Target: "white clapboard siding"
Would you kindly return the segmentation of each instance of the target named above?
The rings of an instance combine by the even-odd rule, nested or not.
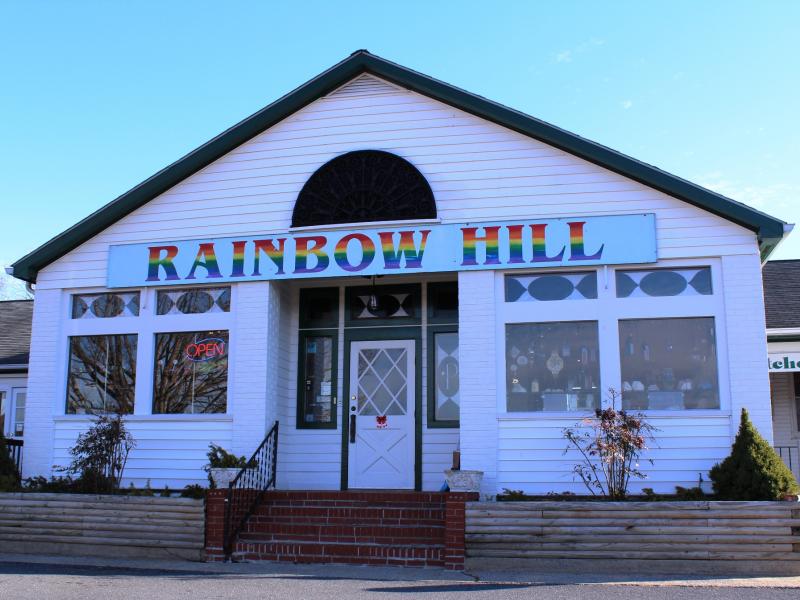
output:
[[[781,502],[524,502],[468,503],[466,510],[466,556],[471,559],[597,558],[599,553],[610,553],[617,559],[668,559],[798,561],[800,513],[791,503]]]
[[[560,493],[566,491],[577,493],[587,493],[586,487],[572,476],[572,468],[582,460],[575,450],[564,455],[568,445],[563,435],[564,428],[574,426],[579,417],[572,419],[554,419],[545,417],[537,419],[501,419],[498,443],[498,491],[507,488],[533,494]],[[705,490],[710,491],[707,473],[714,464],[725,458],[730,450],[730,418],[726,416],[693,416],[684,418],[650,418],[651,423],[658,428],[655,441],[640,463],[640,469],[648,475],[645,480],[631,479],[631,489],[637,491],[649,486],[659,492],[672,493],[676,486],[691,487],[698,485],[699,473],[703,474]]]
[[[429,181],[436,197],[440,217],[446,222],[557,216],[583,216],[652,211],[656,213],[659,255],[664,258],[756,253],[755,235],[739,226],[540,142],[412,92],[365,75],[313,103],[224,156],[129,215],[40,272],[38,289],[105,285],[108,245],[184,238],[247,235],[287,230],[296,197],[306,179],[323,163],[344,152],[368,148],[392,151],[414,163]]]
[[[207,464],[206,453],[211,442],[226,448],[231,448],[232,432],[232,419],[223,416],[213,419],[160,419],[156,417],[142,418],[132,416],[127,418],[127,428],[138,444],[130,455],[124,474],[123,486],[128,486],[131,482],[137,487],[145,486],[149,480],[152,489],[163,489],[166,485],[172,489],[180,489],[189,484],[201,484],[207,487],[208,481],[202,466]],[[68,417],[56,420],[54,434],[54,466],[67,466],[71,459],[69,452],[79,434],[86,431],[90,423],[89,419]]]
[[[795,413],[795,391],[792,373],[771,373],[770,377],[774,443],[784,461],[792,470],[796,478],[800,481],[800,431],[798,431],[798,417]]]
[[[286,350],[281,361],[278,394],[276,399],[281,432],[279,445],[278,478],[277,484],[280,489],[341,489],[341,402],[336,403],[338,429],[298,429],[296,425],[297,417],[297,372],[299,308],[299,288],[287,285],[282,288],[281,303],[281,320],[286,326],[281,328],[280,346]],[[339,345],[340,356],[337,377],[337,398],[342,398],[341,392],[342,378],[341,358],[343,339],[340,334]]]

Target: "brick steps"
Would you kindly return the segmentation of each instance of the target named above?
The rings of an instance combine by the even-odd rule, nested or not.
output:
[[[248,523],[247,529],[240,535],[240,539],[246,541],[262,541],[335,542],[359,544],[415,544],[440,545],[444,543],[444,524],[426,526],[374,524],[354,525],[300,523],[285,523],[276,521],[271,523]]]
[[[444,566],[444,544],[430,545],[401,545],[394,543],[387,544],[381,543],[377,544],[333,542],[326,543],[289,541],[280,542],[252,541],[239,540],[234,559],[285,561],[299,563],[345,563],[379,565],[412,566],[426,567]]]
[[[247,522],[236,543],[232,559],[237,560],[264,560],[303,563],[334,563],[442,567],[453,569],[463,568],[464,504],[470,495],[425,492],[358,491],[271,491],[266,494],[261,504]],[[207,498],[207,560],[222,559],[221,537],[224,529],[224,492],[212,491]]]

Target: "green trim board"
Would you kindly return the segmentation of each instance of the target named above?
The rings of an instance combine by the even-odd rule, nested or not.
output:
[[[355,341],[403,340],[415,340],[415,460],[414,469],[415,491],[422,491],[422,386],[421,382],[422,352],[422,328],[418,326],[402,327],[347,328],[344,333],[343,397],[346,401],[341,403],[343,413],[342,424],[342,436],[341,475],[340,485],[342,490],[348,490],[349,419],[345,415],[346,409],[349,405],[350,367],[350,342]]]
[[[367,73],[550,145],[727,219],[755,232],[765,259],[786,233],[783,221],[606,147],[538,119],[376,56],[365,50],[358,50],[345,59],[276,101],[220,134],[128,191],[13,264],[12,271],[15,277],[34,283],[40,270],[154,198],[237,147],[301,109],[363,73]]]
[[[337,375],[338,367],[338,343],[339,333],[338,328],[312,329],[300,330],[298,334],[297,390],[296,395],[296,429],[338,429],[338,379]],[[304,403],[303,394],[306,376],[305,369],[305,358],[306,342],[309,337],[328,337],[332,340],[331,361],[331,390],[332,394],[331,421],[326,423],[312,422],[306,422],[304,418]]]
[[[431,325],[427,327],[427,392],[426,396],[427,400],[427,428],[432,429],[439,428],[458,429],[460,426],[460,420],[437,420],[435,415],[436,401],[435,395],[436,391],[436,355],[434,341],[434,336],[438,333],[458,333],[458,325]]]
[[[299,329],[324,329],[339,328],[339,287],[326,287],[324,288],[302,288],[299,292],[299,305],[300,309],[299,324]]]
[[[443,281],[427,282],[426,287],[427,309],[427,322],[429,325],[438,324],[458,324],[458,283],[456,279],[452,281]]]
[[[788,334],[784,335],[778,334],[769,334],[768,332],[767,339],[768,342],[796,342],[800,341],[800,334]]]
[[[420,283],[411,284],[396,284],[368,286],[349,286],[345,288],[345,305],[344,328],[362,328],[369,327],[417,325],[421,324],[421,299],[422,287]],[[361,319],[352,317],[354,311],[366,311],[363,302],[356,297],[369,295],[373,293],[387,301],[396,301],[389,297],[396,296],[400,297],[407,295],[403,302],[396,302],[398,310],[402,309],[407,316],[370,317]]]

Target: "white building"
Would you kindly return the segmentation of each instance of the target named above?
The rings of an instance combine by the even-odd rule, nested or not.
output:
[[[760,264],[790,228],[781,221],[561,129],[360,51],[158,173],[13,265],[15,276],[36,284],[24,461],[25,475],[46,474],[69,461],[68,449],[96,411],[123,411],[138,442],[127,469],[129,479],[159,487],[201,482],[209,441],[243,455],[254,451],[276,420],[280,422],[277,488],[306,489],[384,488],[438,490],[458,448],[463,468],[485,471],[484,491],[585,492],[573,478],[562,430],[599,406],[609,387],[621,391],[623,407],[645,411],[659,430],[643,486],[666,492],[693,484],[728,453],[743,406],[766,438],[773,436]]]
[[[771,386],[774,435],[774,444],[778,452],[800,481],[800,260],[781,260],[765,263],[763,270],[763,282],[765,295],[770,377]]]

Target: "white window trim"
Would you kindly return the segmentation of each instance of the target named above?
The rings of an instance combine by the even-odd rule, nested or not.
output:
[[[187,414],[153,413],[153,396],[155,340],[156,333],[174,333],[215,330],[227,330],[229,335],[228,342],[228,384],[226,412],[214,414],[217,418],[233,415],[236,394],[234,388],[235,377],[231,377],[236,363],[236,325],[235,315],[238,289],[236,284],[226,283],[217,286],[208,284],[188,286],[153,287],[138,289],[120,289],[88,288],[63,290],[61,313],[65,325],[57,358],[63,366],[60,376],[59,387],[60,392],[54,396],[53,414],[55,419],[66,418],[90,419],[92,415],[72,415],[66,413],[67,395],[67,385],[69,373],[69,338],[75,336],[129,334],[137,334],[136,373],[134,396],[134,412],[125,418],[148,416],[157,419],[172,420],[177,416],[181,420],[204,420],[210,415],[200,414]],[[231,287],[231,312],[181,315],[156,315],[158,291],[210,287]],[[112,293],[140,291],[140,309],[138,317],[131,316],[91,319],[71,319],[72,296],[76,295],[108,292]]]
[[[588,411],[560,412],[531,411],[519,412],[508,412],[506,406],[506,375],[505,324],[583,321],[598,321],[601,401],[605,404],[609,387],[621,392],[621,374],[618,321],[627,319],[713,317],[715,321],[717,367],[720,408],[676,411],[642,410],[641,412],[653,418],[712,418],[731,415],[731,407],[728,362],[728,348],[721,261],[715,258],[660,260],[656,263],[592,267],[580,266],[562,269],[525,269],[524,274],[548,274],[597,270],[598,299],[547,301],[505,302],[505,275],[520,274],[524,271],[495,271],[496,350],[498,357],[496,363],[498,420],[551,420],[575,419],[587,415]],[[656,298],[650,297],[616,298],[616,270],[637,270],[704,266],[711,269],[713,295],[700,295]]]

